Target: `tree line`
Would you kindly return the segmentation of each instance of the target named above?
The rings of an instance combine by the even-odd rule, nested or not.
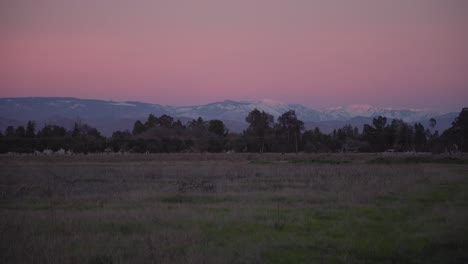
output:
[[[34,121],[28,121],[26,126],[7,127],[4,132],[0,132],[0,153],[14,152],[25,153],[41,152],[46,150],[55,151],[69,151],[75,153],[118,152],[151,153],[196,152],[276,152],[280,153],[305,152],[360,152],[407,151],[440,153],[447,151],[468,151],[468,108],[464,108],[453,122],[452,127],[440,133],[435,129],[437,121],[431,118],[428,129],[420,123],[410,124],[398,119],[389,120],[381,116],[374,118],[371,124],[365,124],[362,131],[355,127],[348,125],[325,134],[318,128],[305,131],[304,122],[299,120],[294,110],[287,111],[276,119],[269,113],[256,109],[250,112],[246,118],[249,127],[241,133],[231,133],[221,120],[204,120],[200,117],[185,124],[168,115],[155,116],[151,114],[143,121],[136,121],[132,130],[116,131],[109,137],[104,137],[97,129],[82,123],[76,123],[71,130],[55,125],[46,125],[38,130]]]

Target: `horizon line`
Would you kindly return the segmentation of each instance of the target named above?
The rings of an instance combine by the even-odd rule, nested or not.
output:
[[[144,101],[134,100],[119,100],[96,98],[91,98],[68,96],[18,96],[16,97],[0,97],[0,100],[17,99],[45,99],[49,98],[60,99],[69,99],[82,100],[99,101],[121,103],[139,103],[155,105],[177,107],[188,107],[208,105],[213,104],[225,102],[246,103],[255,103],[259,102],[268,104],[269,103],[274,103],[280,105],[299,105],[307,108],[313,110],[319,110],[323,111],[355,106],[365,106],[370,108],[372,107],[381,109],[386,110],[407,110],[415,112],[433,112],[437,114],[445,114],[457,112],[462,111],[453,109],[448,111],[438,111],[426,108],[399,107],[385,106],[380,106],[363,102],[359,103],[354,103],[342,105],[337,105],[325,107],[312,107],[302,104],[294,102],[282,102],[274,99],[268,98],[254,99],[250,100],[242,99],[241,100],[227,99],[218,100],[206,103],[180,105],[176,104],[170,104],[156,103]]]

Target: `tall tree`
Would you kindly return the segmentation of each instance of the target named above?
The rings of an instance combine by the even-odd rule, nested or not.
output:
[[[160,116],[159,119],[159,123],[161,127],[166,128],[171,128],[174,120],[171,116],[167,115],[163,114],[165,115]]]
[[[14,137],[15,135],[15,128],[12,126],[8,126],[5,131],[5,136],[8,137]]]
[[[26,131],[24,127],[22,126],[18,126],[15,131],[15,136],[20,137],[25,137]]]
[[[203,128],[205,127],[206,123],[203,119],[202,117],[198,117],[198,119],[190,121],[188,125],[190,129],[194,129]]]
[[[309,152],[313,152],[328,151],[330,147],[325,144],[325,143],[327,135],[323,134],[318,127],[314,127],[316,128],[313,130],[309,130],[305,131],[303,135],[302,140],[304,151]]]
[[[179,119],[177,121],[173,122],[172,126],[173,130],[174,128],[177,129],[185,129],[185,127]]]
[[[105,147],[105,139],[97,129],[90,126],[86,124],[79,123],[75,123],[72,134],[73,144],[73,150],[77,152],[81,152],[85,153],[92,152],[103,151]]]
[[[427,141],[425,130],[424,126],[420,123],[415,123],[414,128],[414,143],[416,151],[423,151],[425,148]]]
[[[442,136],[446,142],[450,144],[448,148],[455,148],[464,152],[468,152],[468,108],[463,108],[459,115],[452,124],[452,127],[445,131]]]
[[[30,120],[31,121],[28,121],[26,128],[25,136],[31,138],[35,137],[36,124],[35,122]]]
[[[468,108],[463,108],[461,112],[454,122],[454,127],[455,127],[460,130],[460,135],[461,133],[460,140],[460,147],[462,151],[467,152],[468,152]]]
[[[281,131],[286,134],[288,144],[290,142],[294,142],[294,148],[296,153],[298,152],[299,142],[299,140],[301,133],[304,129],[304,122],[298,119],[294,110],[289,110],[289,111],[283,114],[279,117],[278,118],[278,126]]]
[[[379,117],[373,119],[372,126],[367,124],[364,125],[363,134],[364,139],[369,143],[370,149],[372,151],[384,151],[386,147],[385,141],[385,135],[384,130],[387,123],[387,119],[386,117],[378,116]]]
[[[137,120],[134,125],[132,133],[134,134],[132,135],[137,135],[143,133],[146,129],[145,125],[139,120]]]
[[[265,137],[267,133],[271,130],[271,127],[274,122],[274,117],[270,114],[263,111],[260,111],[256,108],[250,112],[246,118],[246,122],[250,125],[247,129],[248,132],[253,134],[259,140],[260,146],[259,152],[264,153],[265,141]]]
[[[63,137],[67,136],[66,135],[66,129],[63,127],[55,125],[45,125],[42,129],[38,131],[37,136],[40,138]]]
[[[146,129],[149,129],[158,125],[159,121],[159,119],[155,116],[152,114],[151,113],[148,117],[147,121],[144,125]]]
[[[222,120],[210,120],[208,123],[208,131],[213,134],[221,137],[225,137],[228,133],[229,132],[226,128]]]
[[[386,117],[378,116],[378,117],[373,119],[373,125],[377,131],[383,131],[387,123],[387,119]]]

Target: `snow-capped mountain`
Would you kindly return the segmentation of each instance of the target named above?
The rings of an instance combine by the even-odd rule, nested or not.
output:
[[[196,118],[200,116],[206,119],[211,119],[232,120],[244,122],[248,113],[255,109],[261,110],[271,114],[276,118],[282,114],[290,110],[295,110],[299,118],[308,121],[319,121],[323,119],[321,113],[315,110],[307,108],[304,106],[296,104],[286,104],[273,101],[268,99],[256,101],[238,101],[226,100],[221,102],[217,102],[204,105],[181,107],[170,107],[172,113],[176,116],[182,116]]]
[[[328,116],[327,120],[344,120],[356,117],[371,117],[384,116],[388,118],[395,119],[401,119],[407,122],[416,122],[420,120],[426,119],[430,119],[432,117],[440,115],[440,114],[436,112],[417,110],[419,109],[405,109],[381,108],[370,105],[365,104],[359,105],[355,105],[343,106],[323,109],[321,112]]]
[[[171,106],[130,101],[123,102],[69,98],[60,98],[56,97],[44,98],[30,97],[32,98],[0,98],[0,129],[4,130],[6,126],[10,124],[14,125],[31,120],[37,121],[39,126],[47,123],[67,125],[73,124],[77,119],[96,127],[106,135],[110,135],[115,130],[131,129],[135,120],[145,120],[149,114],[160,115],[167,114],[185,121],[200,117],[206,120],[215,119],[224,120],[231,130],[237,132],[241,131],[246,128],[245,118],[249,112],[256,108],[271,114],[276,118],[288,110],[295,110],[298,118],[302,120],[309,126],[313,127],[317,126],[327,128],[339,127],[348,123],[359,125],[372,122],[372,118],[380,115],[393,119],[401,119],[407,122],[425,122],[432,117],[438,117],[438,113],[407,109],[400,109],[380,108],[369,105],[354,105],[323,109],[312,109],[299,104],[287,104],[267,99],[255,101],[237,101],[227,100],[204,105],[184,106]],[[442,116],[448,125],[459,113],[449,113]]]

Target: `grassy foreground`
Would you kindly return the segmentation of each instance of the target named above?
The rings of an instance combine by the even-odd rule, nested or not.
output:
[[[468,263],[468,166],[466,157],[443,157],[433,156],[415,157],[383,156],[355,154],[343,155],[259,155],[221,154],[217,155],[179,154],[172,155],[88,156],[54,157],[0,157],[0,263]]]

